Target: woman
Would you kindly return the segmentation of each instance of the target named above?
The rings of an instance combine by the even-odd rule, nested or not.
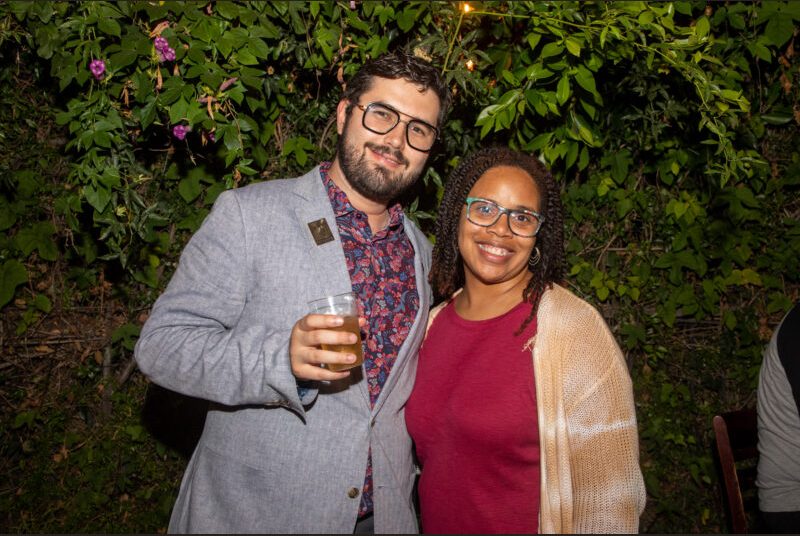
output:
[[[635,533],[645,500],[645,490],[638,462],[638,438],[631,383],[624,358],[606,324],[594,308],[557,283],[561,281],[564,261],[562,209],[557,187],[547,169],[535,158],[500,146],[481,150],[462,161],[447,183],[439,214],[430,280],[439,305],[431,311],[428,334],[421,349],[415,387],[404,412],[422,470],[419,485],[422,531],[432,533]]]

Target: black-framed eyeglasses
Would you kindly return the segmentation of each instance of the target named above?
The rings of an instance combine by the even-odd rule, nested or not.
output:
[[[507,214],[509,228],[513,234],[523,237],[535,237],[545,220],[542,215],[534,211],[524,209],[514,210],[505,208],[490,200],[474,197],[469,197],[465,199],[466,208],[466,217],[473,224],[484,227],[489,227],[495,224],[503,214]]]
[[[437,128],[419,119],[401,120],[401,113],[386,104],[375,102],[371,102],[366,105],[356,104],[359,109],[363,111],[362,120],[363,127],[377,134],[385,134],[391,131],[401,122],[406,124],[406,140],[409,146],[421,152],[429,152],[437,139],[439,132]]]

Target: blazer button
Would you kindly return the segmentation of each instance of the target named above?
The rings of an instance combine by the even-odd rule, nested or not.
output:
[[[355,498],[359,496],[359,491],[357,488],[353,487],[348,490],[347,494],[349,498]]]

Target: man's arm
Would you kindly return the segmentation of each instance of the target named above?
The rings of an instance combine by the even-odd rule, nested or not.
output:
[[[221,194],[208,218],[186,246],[175,274],[166,291],[157,301],[137,343],[135,354],[140,369],[155,382],[172,390],[228,405],[257,404],[287,405],[301,411],[295,378],[292,374],[289,359],[290,328],[272,318],[247,318],[243,313],[247,296],[248,269],[245,228],[239,203],[232,191]]]

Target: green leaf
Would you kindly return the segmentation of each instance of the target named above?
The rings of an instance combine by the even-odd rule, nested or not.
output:
[[[513,73],[507,70],[503,70],[502,75],[503,79],[511,86],[514,87],[519,86],[520,82],[514,75]]]
[[[119,37],[121,36],[121,29],[119,24],[115,19],[102,17],[98,21],[98,29],[105,34],[114,36]]]
[[[243,65],[256,65],[260,62],[254,53],[248,48],[244,48],[237,51],[235,55],[236,59]]]
[[[527,34],[526,38],[531,50],[534,50],[542,38],[542,34],[534,32]]]
[[[792,36],[794,32],[795,26],[790,17],[787,17],[778,13],[770,19],[766,26],[764,34],[771,44],[779,47],[784,45]]]
[[[144,427],[140,425],[129,425],[125,427],[125,431],[133,442],[139,443],[144,441],[146,437],[146,431]]]
[[[549,57],[560,55],[563,51],[564,47],[557,43],[553,42],[548,43],[544,46],[540,55],[540,59],[545,59]]]
[[[596,85],[594,77],[591,71],[582,65],[577,67],[577,71],[575,75],[575,79],[580,86],[585,90],[595,95],[599,96],[596,89]]]
[[[14,239],[15,244],[27,257],[33,250],[38,250],[39,254],[43,259],[52,261],[56,260],[58,252],[57,248],[52,238],[55,233],[55,228],[51,222],[37,222],[30,226],[22,229],[18,232]]]
[[[207,215],[208,211],[202,209],[194,211],[188,216],[176,224],[177,229],[184,229],[194,233],[201,225]]]
[[[10,302],[14,295],[16,289],[19,285],[27,282],[28,278],[27,271],[24,265],[15,259],[11,259],[3,263],[0,269],[0,308]]]
[[[169,107],[169,120],[172,125],[179,123],[187,117],[188,107],[189,109],[189,104],[184,98],[180,98]]]
[[[196,199],[202,192],[202,186],[200,181],[200,177],[186,177],[180,181],[178,189],[180,196],[188,203],[190,203]]]
[[[102,213],[107,206],[111,198],[111,194],[105,187],[95,187],[91,185],[86,185],[84,188],[84,195],[87,201],[98,213]]]
[[[240,7],[233,2],[228,0],[221,1],[215,2],[215,11],[219,13],[220,16],[228,20],[232,20],[238,17],[240,12]]]
[[[577,128],[579,136],[588,144],[591,146],[595,146],[597,142],[596,141],[593,132],[581,116],[581,115],[573,110],[570,111],[570,116],[573,122],[573,125]]]
[[[40,311],[45,313],[49,313],[52,309],[52,304],[50,300],[46,295],[42,294],[37,294],[34,298],[31,303],[34,307]]]
[[[112,342],[120,342],[125,349],[131,351],[134,349],[135,344],[140,332],[140,327],[132,323],[127,323],[112,331]]]
[[[734,313],[729,310],[723,312],[723,317],[725,325],[729,330],[735,329],[737,324],[737,320]]]
[[[772,59],[772,54],[769,48],[768,48],[759,42],[752,42],[747,44],[748,49],[752,55],[769,63]]]
[[[628,197],[623,197],[617,201],[616,211],[617,213],[617,217],[621,219],[625,217],[633,208],[633,200]]]
[[[92,136],[92,140],[94,144],[100,147],[109,148],[111,147],[111,138],[106,131],[95,131]]]
[[[139,121],[143,130],[148,128],[152,123],[156,116],[156,100],[154,99],[148,103],[144,106],[138,110]]]
[[[553,135],[552,131],[547,133],[544,133],[537,136],[532,140],[529,143],[525,148],[529,151],[539,151],[547,145],[550,141]]]
[[[170,105],[182,96],[185,81],[177,77],[170,77],[165,80],[162,87],[162,92],[159,97],[160,102],[164,105]]]
[[[569,53],[577,57],[580,57],[581,51],[581,44],[576,40],[570,37],[565,40],[565,44],[567,49]]]
[[[760,115],[760,118],[766,123],[772,125],[784,125],[790,122],[794,119],[794,115],[790,112],[771,111],[773,112],[766,114]]]
[[[124,49],[109,56],[109,67],[116,71],[133,64],[138,58],[137,52],[133,50]]]
[[[708,35],[710,28],[710,23],[708,18],[704,15],[697,19],[695,26],[695,33],[698,39],[704,38]]]
[[[558,83],[557,87],[556,96],[559,104],[562,105],[566,102],[571,94],[570,86],[568,77],[565,73],[561,78]]]
[[[639,14],[637,21],[640,25],[645,26],[653,22],[656,14],[651,11],[644,11]]]
[[[18,429],[24,426],[29,427],[27,428],[33,427],[35,421],[38,416],[38,412],[35,410],[30,410],[28,411],[24,411],[16,415],[16,416],[12,425],[12,429]],[[0,306],[2,303],[0,301]]]
[[[110,166],[106,166],[101,172],[98,177],[98,183],[105,187],[109,189],[120,186],[121,182],[119,171],[117,168]]]
[[[475,125],[479,126],[488,122],[488,121],[493,119],[493,117],[496,113],[501,107],[498,103],[484,107],[480,112],[478,116]]]
[[[256,58],[263,59],[267,59],[270,54],[270,50],[266,43],[262,39],[258,38],[251,38],[248,44],[248,49]]]
[[[12,208],[12,205],[8,202],[4,196],[0,195],[0,231],[3,231],[9,228],[15,224],[17,220],[17,216]]]
[[[418,10],[408,7],[399,14],[396,20],[399,28],[405,33],[412,29],[417,19],[418,14]]]

